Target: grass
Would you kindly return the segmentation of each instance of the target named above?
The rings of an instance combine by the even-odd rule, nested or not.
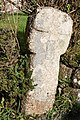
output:
[[[0,28],[5,29],[10,29],[16,33],[17,33],[17,37],[20,45],[21,53],[21,54],[25,54],[26,52],[26,45],[25,30],[27,22],[28,16],[22,13],[18,13],[20,14],[10,14],[12,15],[8,14],[2,14],[0,21]]]
[[[2,37],[0,37],[0,42],[3,41],[4,41],[9,38],[9,40],[12,40],[13,42],[13,38],[12,36],[16,35],[18,39],[20,47],[20,51],[21,51],[20,56],[18,59],[18,61],[15,65],[13,62],[12,66],[9,66],[5,68],[3,68],[3,70],[0,69],[0,101],[0,120],[13,120],[11,119],[17,120],[21,120],[21,119],[23,116],[21,112],[21,101],[24,96],[29,89],[33,89],[31,77],[32,71],[29,70],[29,63],[27,55],[25,53],[26,53],[26,45],[25,30],[28,16],[25,15],[25,14],[19,13],[21,14],[4,14],[1,16],[0,17],[0,35],[1,33]],[[5,31],[8,30],[9,33],[8,32],[7,37],[5,37]],[[9,47],[11,47],[11,45],[9,42]],[[8,34],[11,34],[13,35],[8,36]],[[23,53],[26,55],[21,55]],[[0,45],[2,44],[1,42]],[[1,48],[0,51],[1,53]],[[4,62],[4,59],[3,60]]]
[[[26,14],[20,13],[19,14],[17,13],[13,14],[9,15],[11,14],[2,14],[0,21],[0,28],[4,28],[7,27],[5,28],[10,27],[10,23],[14,29],[15,28],[15,24],[18,28],[18,31],[23,32],[24,29],[25,31],[25,28],[28,16],[24,15]]]

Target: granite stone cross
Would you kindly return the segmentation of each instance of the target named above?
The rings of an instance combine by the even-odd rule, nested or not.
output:
[[[56,89],[58,84],[58,80],[59,68],[60,55],[64,54],[69,44],[70,39],[72,32],[72,28],[73,22],[69,15],[57,9],[50,7],[44,7],[42,8],[38,8],[37,10],[38,12],[35,19],[32,31],[29,38],[30,40],[30,44],[29,46],[32,52],[37,54],[33,55],[35,56],[31,56],[31,69],[33,69],[32,78],[34,81],[34,83],[32,84],[36,85],[34,90],[33,91],[29,91],[28,95],[26,99],[25,105],[25,113],[28,114],[42,114],[51,109],[55,100]]]

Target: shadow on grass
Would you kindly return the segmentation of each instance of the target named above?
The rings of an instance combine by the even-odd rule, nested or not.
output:
[[[66,113],[62,115],[62,119],[60,120],[80,120],[80,102],[76,102],[78,103],[74,104],[72,110],[68,113]]]
[[[24,30],[23,32],[19,31],[17,33],[17,37],[19,42],[20,48],[20,53],[23,55],[25,55],[27,51],[26,40],[26,36]]]

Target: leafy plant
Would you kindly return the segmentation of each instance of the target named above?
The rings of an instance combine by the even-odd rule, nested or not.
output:
[[[67,13],[69,13],[71,9],[71,4],[67,4]]]
[[[52,120],[56,119],[61,120],[61,118],[62,114],[67,112],[71,111],[71,110],[73,106],[76,102],[77,96],[77,92],[72,88],[71,87],[71,80],[69,79],[65,79],[63,80],[59,80],[59,83],[57,92],[55,102],[53,106],[53,108],[50,112],[49,110],[48,119],[48,120]]]
[[[21,115],[21,101],[23,97],[27,92],[30,88],[31,90],[35,87],[32,84],[31,76],[32,72],[32,71],[29,70],[29,64],[27,55],[24,56],[21,56],[18,62],[19,63],[17,63],[13,66],[6,69],[6,67],[3,71],[2,75],[0,75],[0,92],[1,98],[0,103],[1,101],[0,106],[0,111],[1,109],[0,115],[0,119],[3,120],[7,120],[15,118],[19,120],[21,119],[19,119]]]

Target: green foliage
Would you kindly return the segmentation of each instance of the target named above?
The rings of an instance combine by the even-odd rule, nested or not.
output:
[[[61,120],[61,118],[62,114],[67,112],[71,111],[71,110],[73,106],[76,102],[77,95],[76,91],[72,88],[70,87],[71,83],[71,80],[69,79],[65,79],[63,80],[59,80],[59,84],[57,94],[56,93],[56,98],[53,108],[49,113],[48,116],[48,120],[54,120],[54,118],[59,119],[57,120]]]
[[[32,90],[34,87],[32,84],[31,76],[32,72],[29,67],[29,59],[26,54],[17,56],[17,52],[19,48],[18,47],[18,43],[19,41],[19,45],[21,52],[25,50],[26,45],[25,30],[27,22],[27,16],[21,13],[15,13],[17,14],[12,13],[11,15],[9,14],[2,14],[0,21],[0,35],[1,33],[0,42],[1,47],[0,49],[1,55],[0,64],[3,63],[6,65],[4,67],[4,64],[2,68],[0,68],[0,103],[0,120],[20,120],[23,116],[21,112],[21,102],[23,99],[25,95],[28,91],[28,90]],[[6,52],[7,56],[5,56],[4,56],[3,52]],[[18,40],[16,44],[16,42],[17,38]],[[9,61],[9,63],[11,63],[12,64],[8,64]],[[6,57],[6,60],[4,58]],[[7,61],[8,58],[8,62]]]
[[[4,28],[12,30],[13,34],[15,34],[16,32],[18,40],[20,45],[21,53],[24,54],[26,50],[26,39],[25,30],[27,22],[27,20],[28,16],[22,13],[14,13],[16,14],[12,13],[14,14],[9,15],[11,14],[2,14],[0,21],[0,28],[4,29],[2,28]]]
[[[16,113],[14,109],[10,108],[5,108],[4,103],[5,105],[5,101],[3,97],[0,105],[0,112],[1,110],[0,115],[0,120],[13,120],[13,119],[17,120],[21,120],[22,116],[22,113]]]
[[[17,63],[13,66],[6,69],[6,67],[2,72],[1,70],[2,74],[0,76],[0,92],[1,98],[0,103],[1,101],[0,106],[0,120],[12,120],[14,117],[16,120],[20,120],[21,116],[21,101],[23,97],[27,92],[28,90],[32,90],[34,87],[33,88],[31,77],[32,71],[29,70],[29,64],[28,59],[26,54],[25,56],[21,56],[21,57],[18,62],[19,63]]]
[[[70,86],[72,82],[71,79],[67,78],[69,79],[64,78],[66,79],[59,79],[59,87],[62,89],[66,87],[69,87]]]
[[[0,21],[0,28],[6,28],[4,27],[8,28],[9,27],[10,29],[10,23],[14,30],[16,26],[17,28],[17,30],[23,32],[25,29],[27,21],[28,16],[22,13],[15,13],[11,14],[5,13],[6,14],[2,14]]]
[[[71,9],[71,4],[67,4],[67,13],[69,13]]]
[[[56,97],[56,102],[55,103],[56,107],[53,108],[57,111],[57,112],[61,114],[61,113],[66,112],[70,110],[71,110],[71,109],[73,105],[72,106],[73,102],[71,101],[75,101],[75,99],[73,95],[72,96],[72,91],[68,88],[66,89],[71,91],[67,92],[64,92],[64,95],[63,93],[60,97],[60,95]]]
[[[19,20],[18,27],[17,36],[20,46],[21,54],[25,54],[26,52],[26,37],[25,32],[27,21],[28,16],[27,16],[23,14],[21,16],[19,13],[18,18],[18,22]]]

